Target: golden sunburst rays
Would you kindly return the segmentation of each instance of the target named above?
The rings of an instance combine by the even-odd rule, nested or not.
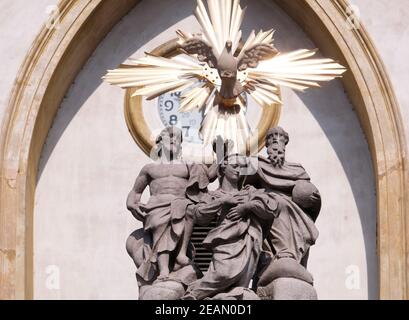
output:
[[[233,141],[232,152],[236,152],[241,153],[245,152],[248,142],[248,138],[251,133],[251,131],[246,118],[246,103],[242,96],[241,96],[236,99],[235,105],[231,107],[226,107],[220,104],[216,104],[212,103],[206,108],[205,115],[201,128],[201,132],[205,146],[210,143],[218,136],[222,137],[224,140],[229,139]]]
[[[214,87],[208,84],[204,84],[203,86],[193,88],[190,90],[182,94],[179,109],[180,112],[190,112],[197,108],[201,109],[209,103],[213,103],[216,91]]]
[[[296,51],[284,54],[280,54],[270,60],[261,62],[257,68],[253,69],[248,69],[247,77],[243,84],[246,89],[246,92],[250,94],[257,103],[270,105],[274,103],[281,103],[278,94],[278,86],[284,86],[295,90],[302,91],[312,87],[320,87],[319,82],[329,81],[341,76],[346,70],[343,66],[330,59],[308,59],[316,54],[317,50],[300,49]]]
[[[232,41],[232,51],[235,52],[241,39],[242,33],[240,29],[244,17],[245,11],[240,6],[240,0],[207,0],[208,12],[202,0],[198,0],[196,9],[194,13],[197,20],[201,26],[203,39],[212,47],[215,55],[217,57],[221,54],[225,46],[226,41]]]
[[[194,14],[201,27],[201,35],[178,30],[179,44],[184,54],[169,59],[148,54],[143,58],[132,60],[118,69],[109,70],[103,80],[123,88],[136,88],[134,94],[152,99],[166,92],[182,91],[179,112],[189,112],[197,108],[204,110],[205,115],[200,131],[206,145],[218,135],[226,139],[231,139],[239,146],[244,146],[251,133],[245,115],[246,101],[241,94],[227,107],[220,105],[220,95],[221,79],[218,73],[217,61],[225,49],[227,40],[232,42],[231,52],[236,53],[242,36],[241,26],[246,9],[241,9],[240,0],[206,0],[207,7],[203,0],[198,0]],[[235,57],[238,67],[237,80],[252,99],[263,108],[280,104],[279,86],[284,86],[296,90],[304,90],[311,87],[319,87],[320,82],[329,81],[342,75],[347,70],[332,59],[322,59],[312,58],[317,51],[304,49],[282,54],[278,54],[261,62],[256,49],[265,45],[272,47],[274,30],[256,32],[252,31]],[[241,63],[250,57],[251,63]],[[188,45],[190,45],[190,50],[184,50]],[[256,66],[252,69],[249,65]]]
[[[132,96],[145,96],[150,100],[164,93],[171,91],[181,91],[198,83],[198,79],[202,76],[204,69],[202,65],[195,61],[184,57],[177,57],[173,59],[169,59],[148,54],[144,57],[136,60],[130,60],[125,67],[113,70],[109,70],[103,79],[109,83],[124,88],[137,88]]]

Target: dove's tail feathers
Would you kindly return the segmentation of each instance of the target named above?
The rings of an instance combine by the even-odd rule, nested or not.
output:
[[[204,144],[207,145],[211,143],[217,136],[221,136],[225,140],[230,140],[234,141],[233,151],[231,152],[245,154],[251,132],[245,116],[245,109],[240,103],[230,107],[225,107],[222,105],[215,105],[208,109],[207,113],[206,113],[201,126],[200,133],[203,138]]]

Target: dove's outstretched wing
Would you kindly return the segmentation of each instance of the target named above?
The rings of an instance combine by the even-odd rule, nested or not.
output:
[[[197,55],[197,59],[201,62],[205,62],[212,68],[217,68],[217,59],[214,54],[212,47],[208,45],[205,41],[197,37],[193,37],[180,44],[181,51],[185,53],[191,55]]]
[[[239,60],[238,65],[238,70],[243,71],[249,68],[256,68],[260,61],[267,60],[272,58],[278,54],[278,52],[273,45],[269,44],[260,43],[253,46],[244,52],[243,57]]]

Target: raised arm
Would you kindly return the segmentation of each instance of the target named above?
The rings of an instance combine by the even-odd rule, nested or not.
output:
[[[194,206],[195,223],[201,226],[208,226],[211,222],[213,220],[216,218],[220,209],[223,204],[221,200],[222,199],[213,199],[209,196],[206,202],[202,202]]]
[[[128,209],[137,220],[144,221],[146,215],[140,207],[140,202],[142,194],[145,189],[148,185],[150,181],[150,178],[146,165],[141,171],[136,179],[136,180],[132,189],[128,195],[126,203]]]

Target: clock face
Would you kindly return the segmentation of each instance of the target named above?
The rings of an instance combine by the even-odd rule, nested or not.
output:
[[[203,144],[203,140],[200,134],[200,129],[202,121],[204,117],[204,108],[201,110],[196,110],[189,112],[179,112],[179,108],[182,92],[175,92],[171,93],[165,93],[158,98],[158,110],[161,121],[164,126],[175,126],[179,128],[183,131],[183,140],[188,143]],[[247,106],[247,95],[243,92],[243,97]]]
[[[171,93],[166,93],[162,95],[158,99],[158,110],[160,118],[162,123],[165,127],[172,125],[180,128],[183,132],[183,141],[189,143],[202,144],[203,141],[199,134],[200,128],[201,123],[204,117],[204,110],[200,111],[196,110],[189,112],[179,112],[180,99],[182,92],[175,92]]]

